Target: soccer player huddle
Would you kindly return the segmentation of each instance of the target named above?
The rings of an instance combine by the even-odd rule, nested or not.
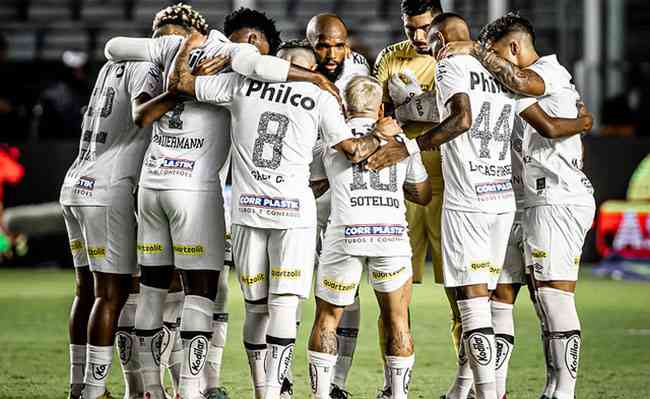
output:
[[[527,285],[540,321],[547,376],[541,399],[574,399],[581,341],[574,296],[582,246],[595,212],[592,186],[582,171],[581,134],[591,130],[592,118],[580,100],[568,72],[554,56],[538,56],[532,24],[512,12],[484,26],[477,41],[471,41],[469,25],[460,15],[443,12],[437,0],[402,0],[402,19],[408,40],[387,47],[378,57],[372,76],[365,58],[349,49],[346,24],[335,14],[318,14],[308,22],[305,38],[282,42],[273,20],[261,12],[241,7],[226,17],[222,31],[210,30],[203,16],[186,4],[165,7],[154,16],[152,38],[113,38],[105,45],[106,62],[99,73],[83,122],[79,154],[63,180],[61,200],[76,271],[76,293],[70,316],[70,398],[109,398],[106,385],[116,345],[124,375],[126,398],[162,399],[169,397],[162,384],[168,370],[176,399],[228,398],[219,380],[227,331],[228,270],[236,271],[245,302],[243,337],[255,399],[292,398],[291,368],[303,301],[316,292],[316,315],[307,347],[312,398],[344,398],[360,322],[359,286],[364,268],[380,305],[379,333],[385,376],[377,398],[407,398],[415,357],[409,308],[412,284],[421,282],[426,252],[431,247],[436,282],[444,284],[452,315],[452,333],[458,354],[457,375],[443,399],[506,399],[506,376],[515,341],[513,308],[520,286]],[[231,207],[224,206],[224,185],[231,176]]]

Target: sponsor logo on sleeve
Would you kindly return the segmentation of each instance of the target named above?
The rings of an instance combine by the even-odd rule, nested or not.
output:
[[[265,273],[260,273],[250,276],[241,274],[240,277],[240,281],[245,285],[250,286],[266,281],[266,277]]]
[[[159,254],[163,252],[163,248],[162,244],[158,243],[138,243],[137,246],[137,251],[147,255],[152,254]]]
[[[285,280],[287,279],[292,280],[300,279],[301,275],[301,269],[289,269],[271,268],[271,280]]]
[[[475,191],[477,196],[480,201],[493,200],[507,198],[513,195],[512,185],[512,181],[498,181],[496,182],[492,182],[475,185]]]
[[[175,253],[179,255],[194,256],[203,256],[205,252],[203,245],[173,245],[174,254]]]

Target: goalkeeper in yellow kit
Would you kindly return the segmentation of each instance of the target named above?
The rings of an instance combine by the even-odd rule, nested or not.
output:
[[[384,87],[384,105],[387,112],[392,112],[404,127],[405,134],[410,138],[418,136],[439,122],[435,102],[430,100],[429,95],[435,99],[435,77],[436,59],[431,55],[427,40],[427,35],[432,19],[443,11],[439,0],[403,0],[401,4],[402,17],[405,33],[409,40],[393,44],[381,51],[375,63],[374,74]],[[406,201],[410,240],[413,254],[412,261],[414,283],[421,283],[428,249],[431,246],[435,283],[443,284],[441,250],[441,217],[443,186],[440,151],[428,151],[421,154],[432,185],[434,196],[428,206],[421,206]],[[453,292],[447,292],[452,310],[452,336],[455,348],[458,349],[460,330],[460,321],[453,297]]]

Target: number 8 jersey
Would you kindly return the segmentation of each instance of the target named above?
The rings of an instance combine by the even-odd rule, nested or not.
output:
[[[463,93],[468,95],[471,103],[472,124],[470,129],[454,139],[441,146],[442,167],[445,184],[444,199],[444,208],[458,211],[496,214],[515,211],[515,202],[511,180],[512,174],[510,148],[514,117],[537,101],[531,98],[522,98],[514,94],[501,85],[476,59],[470,56],[462,55],[448,58],[439,63],[436,70],[437,90],[437,101],[442,121],[451,113],[447,108],[448,101],[456,94]]]
[[[300,82],[280,83],[266,83],[248,79],[232,72],[215,76],[198,77],[195,84],[196,98],[200,101],[224,106],[231,111],[232,155],[232,223],[259,228],[280,229],[311,227],[316,225],[315,199],[309,185],[309,166],[312,160],[312,151],[320,131],[326,146],[331,147],[346,139],[353,137],[336,99],[330,94],[309,83]]]

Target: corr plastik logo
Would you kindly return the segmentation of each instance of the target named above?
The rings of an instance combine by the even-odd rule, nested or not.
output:
[[[512,192],[512,185],[511,181],[500,181],[498,182],[494,182],[479,184],[475,186],[476,195],[480,197],[490,195],[497,195]]]
[[[161,168],[174,169],[178,169],[188,171],[192,171],[195,165],[195,161],[183,159],[167,158],[162,158]]]
[[[292,211],[300,211],[300,201],[301,200],[266,196],[261,196],[249,194],[241,194],[239,200],[239,205],[247,207]]]
[[[377,225],[351,225],[345,226],[344,231],[344,237],[379,236],[394,236],[398,237],[402,235],[405,231],[405,227],[401,225],[384,225],[381,224]]]

